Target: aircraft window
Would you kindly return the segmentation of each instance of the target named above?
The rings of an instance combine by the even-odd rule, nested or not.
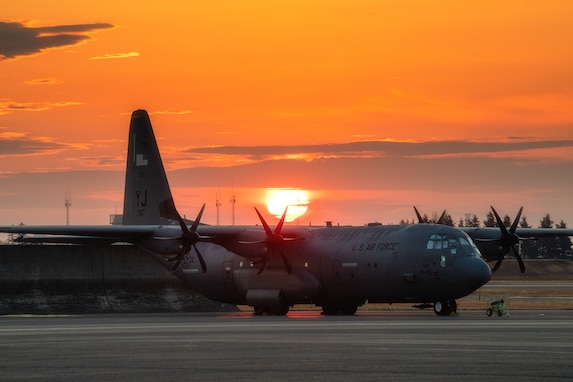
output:
[[[466,238],[460,237],[459,240],[460,244],[463,245],[467,246],[471,246],[471,245],[467,239]]]
[[[460,246],[472,246],[472,243],[468,239],[463,237],[455,238],[448,238],[443,234],[432,234],[428,240],[426,248],[429,249],[440,249],[455,248]]]

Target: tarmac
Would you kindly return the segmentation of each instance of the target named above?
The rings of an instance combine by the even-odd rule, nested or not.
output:
[[[417,311],[360,311],[354,316],[322,316],[318,311],[294,311],[285,316],[254,316],[248,312],[57,315],[0,315],[0,374],[3,381],[27,380],[50,381],[99,381],[103,380],[130,381],[184,380],[205,381],[235,380],[264,381],[381,381],[440,381],[449,380],[480,381],[488,380],[551,381],[572,380],[573,373],[573,310],[513,310],[510,315],[486,317],[484,310],[465,310],[453,317],[438,317],[430,310]]]

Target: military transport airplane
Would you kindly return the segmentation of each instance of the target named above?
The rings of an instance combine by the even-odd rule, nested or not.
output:
[[[52,243],[97,244],[130,243],[142,249],[184,282],[203,295],[217,301],[234,304],[246,304],[253,307],[256,314],[268,313],[285,315],[293,304],[310,303],[322,307],[324,314],[354,314],[358,306],[368,303],[408,303],[433,304],[436,315],[446,315],[457,310],[456,300],[470,294],[490,280],[491,272],[473,241],[463,230],[439,224],[380,225],[351,227],[305,227],[284,225],[285,213],[273,229],[257,211],[262,226],[211,226],[200,223],[204,206],[190,226],[185,223],[175,206],[147,111],[138,110],[132,113],[129,136],[122,226],[0,226],[0,232],[23,234],[21,241]],[[499,234],[488,239],[500,241]]]

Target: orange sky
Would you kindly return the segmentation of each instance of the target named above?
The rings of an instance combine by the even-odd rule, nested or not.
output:
[[[73,194],[72,223],[104,224],[122,203],[124,166],[129,115],[137,107],[150,111],[179,209],[191,217],[206,201],[205,221],[215,223],[214,194],[222,195],[221,224],[230,224],[230,194],[237,194],[237,224],[256,223],[253,206],[262,203],[267,188],[298,187],[312,190],[311,205],[301,224],[321,224],[326,220],[356,225],[375,220],[387,223],[413,218],[413,203],[429,213],[447,208],[456,221],[467,211],[483,219],[491,203],[512,217],[523,203],[530,224],[536,226],[545,212],[573,227],[573,70],[573,4],[569,1],[477,1],[276,1],[158,2],[101,0],[83,2],[61,1],[49,6],[42,0],[4,3],[0,25],[0,223],[63,223],[64,195],[69,184]],[[358,142],[386,141],[387,145],[354,145]],[[476,146],[464,147],[458,142],[474,142]]]

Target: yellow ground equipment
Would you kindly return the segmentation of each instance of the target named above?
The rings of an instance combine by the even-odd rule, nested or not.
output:
[[[509,315],[509,312],[506,306],[504,299],[502,297],[502,299],[495,301],[491,302],[490,307],[486,311],[487,316],[491,316],[495,312],[499,316],[503,316],[501,315],[505,314]]]

